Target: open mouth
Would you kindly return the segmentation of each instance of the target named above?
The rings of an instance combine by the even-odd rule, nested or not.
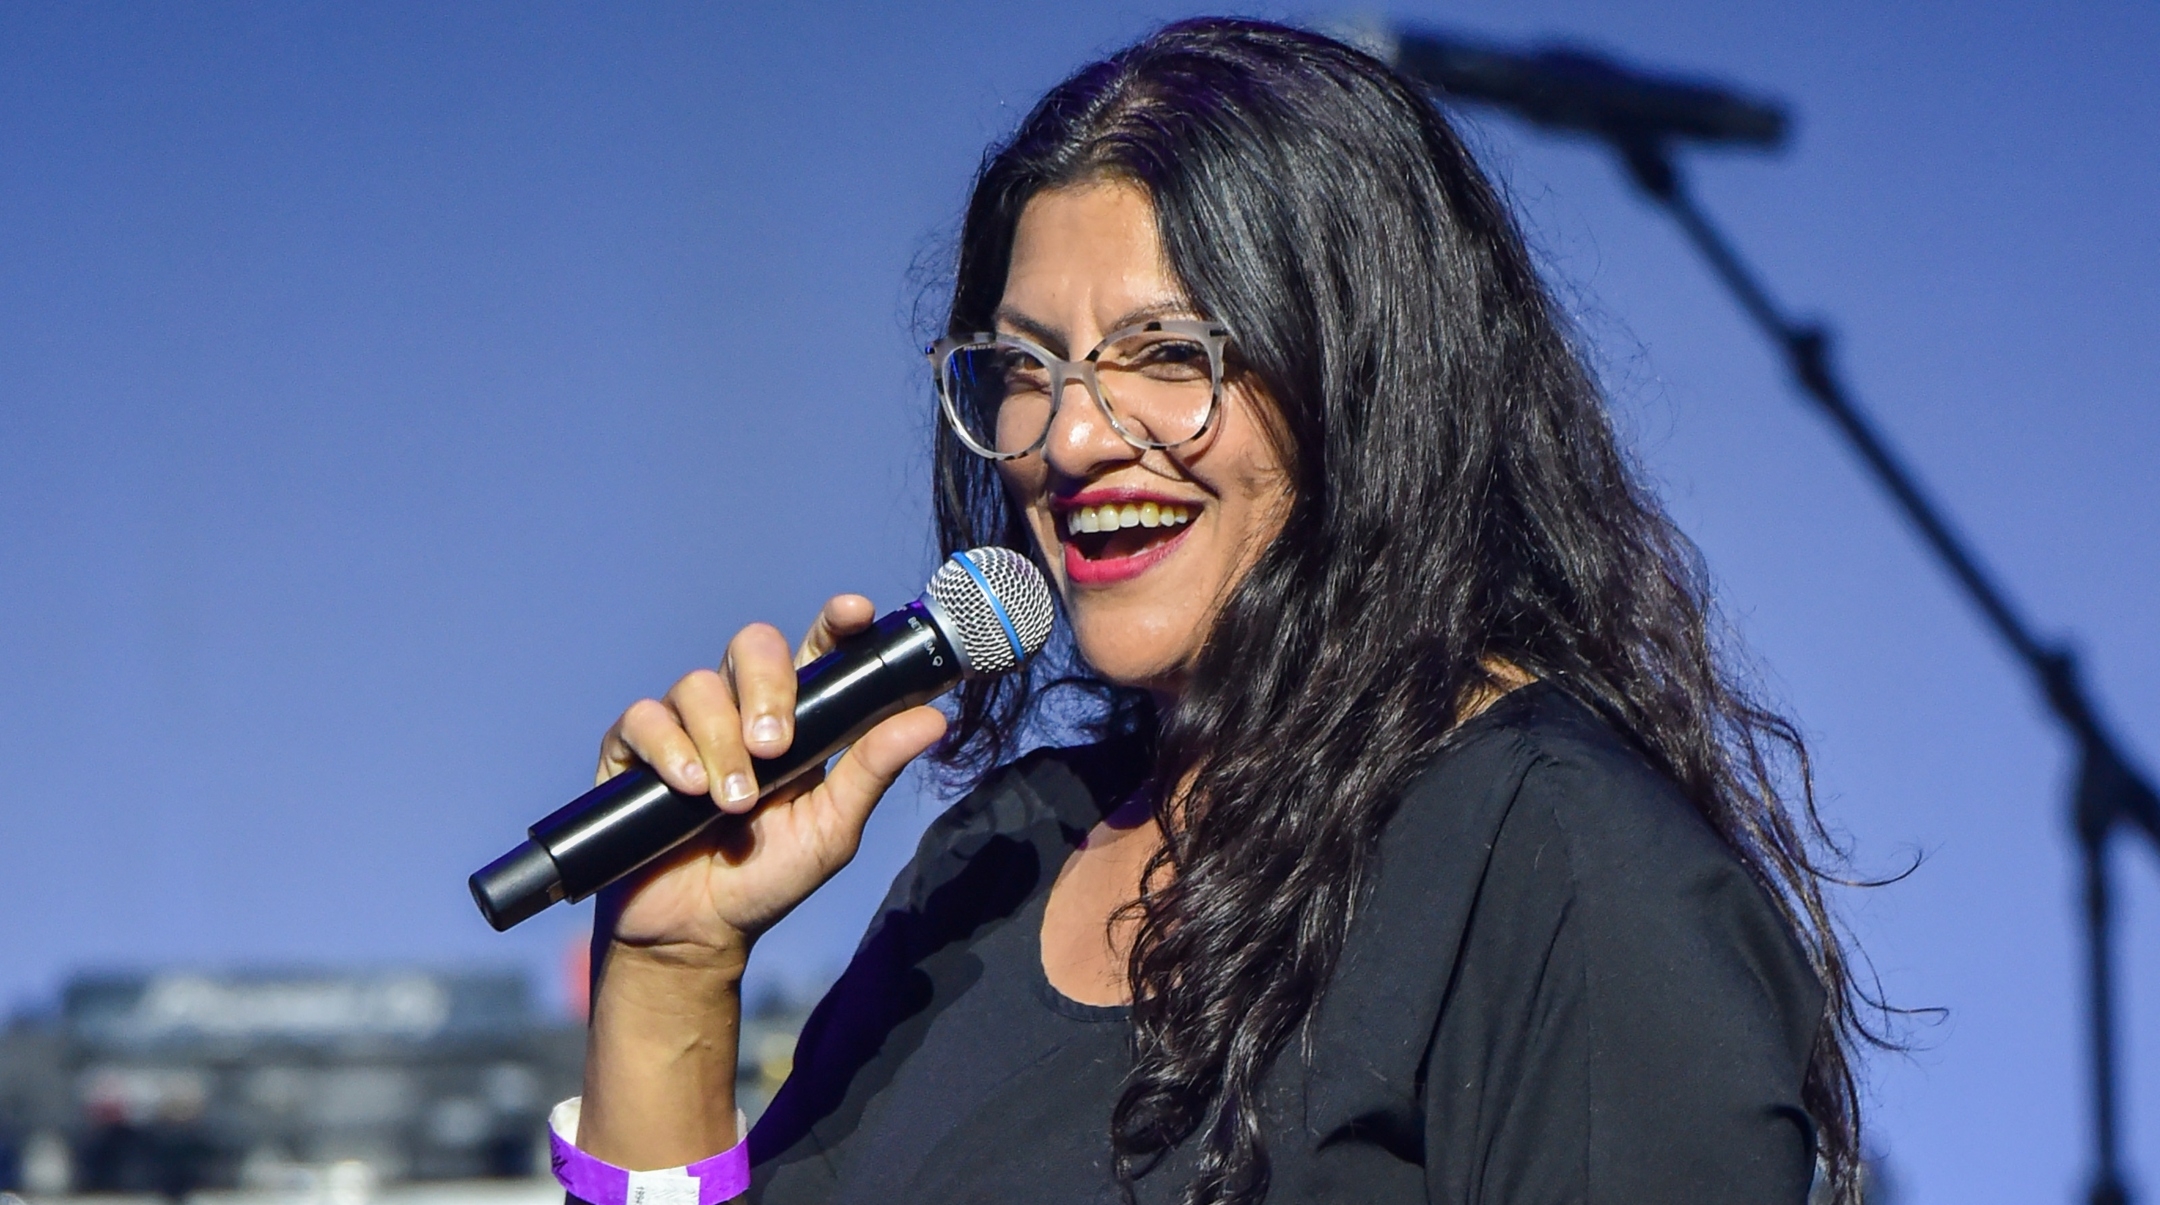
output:
[[[1186,532],[1199,506],[1157,501],[1107,501],[1101,505],[1078,505],[1057,518],[1065,539],[1065,563],[1080,581],[1110,581],[1139,572],[1167,553]]]
[[[1067,542],[1087,561],[1115,560],[1136,556],[1174,540],[1190,522],[1196,507],[1150,502],[1115,502],[1075,508],[1063,516]]]

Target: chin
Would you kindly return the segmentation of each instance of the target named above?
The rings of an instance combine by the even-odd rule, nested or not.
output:
[[[1074,616],[1074,642],[1083,660],[1101,677],[1117,686],[1162,691],[1181,678],[1189,651],[1171,642],[1146,639],[1115,615]]]

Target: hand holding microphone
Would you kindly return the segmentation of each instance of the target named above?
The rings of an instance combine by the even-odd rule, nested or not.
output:
[[[659,782],[711,814],[709,826],[602,893],[597,926],[620,942],[641,947],[683,943],[706,948],[745,947],[851,860],[869,814],[903,768],[942,737],[946,720],[934,707],[907,707],[867,730],[828,771],[817,767],[761,797],[752,769],[753,758],[780,756],[795,740],[796,669],[783,636],[768,624],[745,627],[730,643],[720,667],[686,674],[662,698],[642,700],[626,710],[602,740],[596,786],[628,774]],[[793,660],[808,665],[869,626],[873,609],[860,595],[841,595],[825,604]],[[750,778],[731,799],[727,783],[735,774]]]
[[[580,900],[618,881],[632,886],[605,899],[602,910],[619,943],[743,949],[851,859],[869,812],[903,767],[943,735],[944,717],[921,705],[968,676],[1002,673],[1023,662],[1046,643],[1053,617],[1048,588],[1026,558],[1006,548],[984,548],[957,555],[940,568],[921,600],[872,622],[864,598],[841,595],[824,608],[792,665],[778,631],[755,624],[735,636],[721,670],[687,674],[660,700],[645,700],[629,708],[603,741],[599,787],[531,827],[531,839],[472,877],[474,898],[493,925],[505,929],[559,900]],[[826,776],[822,764],[842,747],[848,751]]]
[[[943,715],[922,705],[969,675],[1005,673],[1042,649],[1054,621],[1051,596],[1038,571],[1018,552],[991,546],[956,555],[941,566],[920,600],[873,621],[867,600],[848,594],[828,602],[792,661],[777,630],[757,624],[738,632],[720,669],[687,674],[662,698],[631,706],[603,740],[598,787],[530,827],[530,838],[471,877],[472,895],[491,924],[502,930],[561,900],[601,895],[594,923],[595,979],[577,1146],[617,1167],[666,1168],[693,1163],[739,1143],[735,1114],[741,978],[753,941],[852,859],[870,811],[901,770],[944,734]],[[828,774],[823,764],[845,749]]]

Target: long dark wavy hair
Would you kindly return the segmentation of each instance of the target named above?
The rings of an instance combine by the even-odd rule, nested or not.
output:
[[[1196,310],[1235,331],[1236,365],[1273,404],[1294,491],[1282,530],[1223,601],[1177,705],[1158,719],[1145,700],[1096,682],[1110,725],[1138,729],[1154,748],[1158,816],[1166,839],[1148,874],[1129,968],[1136,1063],[1110,1124],[1122,1182],[1173,1146],[1197,1140],[1190,1204],[1260,1201],[1270,1180],[1258,1108],[1260,1083],[1325,991],[1391,807],[1503,661],[1559,686],[1600,713],[1667,773],[1773,899],[1811,959],[1830,1001],[1806,1074],[1805,1099],[1838,1200],[1857,1200],[1858,1104],[1850,1054],[1871,1034],[1821,887],[1831,845],[1815,812],[1803,742],[1790,722],[1756,702],[1721,655],[1699,556],[1630,471],[1601,397],[1504,204],[1434,105],[1381,61],[1321,36],[1264,23],[1209,19],[1172,25],[1057,85],[983,164],[966,212],[947,326],[954,334],[991,328],[1022,208],[1042,190],[1105,179],[1136,184],[1151,197],[1168,263]],[[945,552],[992,542],[1035,554],[1026,523],[990,466],[941,430],[935,454],[936,519]],[[1090,676],[1070,654],[1016,678],[967,685],[942,756],[965,773],[1010,755],[1050,675]]]

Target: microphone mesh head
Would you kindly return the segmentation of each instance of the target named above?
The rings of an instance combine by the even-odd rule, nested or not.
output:
[[[1046,645],[1055,619],[1051,594],[1038,569],[1023,555],[1008,548],[991,546],[956,554],[939,567],[925,592],[950,623],[962,646],[957,650],[969,673],[981,676],[1008,672]],[[965,556],[980,574],[980,580],[960,560]]]

